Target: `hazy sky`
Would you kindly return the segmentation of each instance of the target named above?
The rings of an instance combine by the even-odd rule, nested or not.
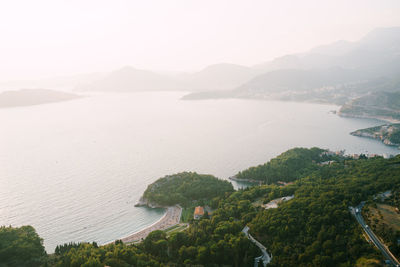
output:
[[[107,71],[127,65],[131,65],[140,68],[162,70],[196,70],[210,64],[225,62],[252,65],[289,53],[301,52],[314,46],[342,39],[355,41],[374,28],[388,26],[400,26],[400,0],[334,0],[330,1],[316,0],[289,1],[225,0],[48,0],[0,0],[0,80],[41,77],[86,72]]]

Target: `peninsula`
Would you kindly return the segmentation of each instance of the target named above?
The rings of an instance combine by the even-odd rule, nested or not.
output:
[[[356,136],[370,138],[382,141],[385,145],[396,146],[400,146],[400,124],[387,124],[379,126],[362,129],[357,130],[353,132],[351,132],[351,135]]]
[[[151,207],[164,207],[176,205],[178,204],[184,207],[189,207],[196,204],[197,202],[213,198],[222,195],[226,192],[233,192],[233,185],[227,181],[219,179],[211,175],[199,174],[192,172],[185,172],[163,177],[148,186],[143,195],[143,196],[137,205],[145,205]]]
[[[0,94],[0,108],[37,105],[56,102],[66,101],[76,99],[82,97],[82,96],[75,94],[64,92],[46,89],[22,89],[17,91],[5,91]]]
[[[355,99],[343,105],[339,111],[339,115],[346,117],[367,118],[376,119],[393,123],[400,123],[400,92],[376,92]]]

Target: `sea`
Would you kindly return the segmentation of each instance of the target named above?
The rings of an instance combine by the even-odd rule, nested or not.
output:
[[[376,120],[343,118],[334,113],[340,107],[332,105],[271,101],[230,99],[190,101],[180,99],[186,92],[141,92],[137,93],[94,93],[71,101],[31,106],[0,109],[0,225],[13,226],[32,225],[43,239],[47,253],[53,253],[56,245],[71,242],[95,242],[102,244],[127,236],[146,227],[162,217],[165,210],[134,206],[148,185],[163,176],[185,171],[212,174],[223,180],[251,166],[262,164],[293,147],[318,147],[334,150],[344,150],[348,154],[358,153],[399,154],[398,148],[385,146],[378,141],[352,136],[348,133],[357,129],[384,124]]]

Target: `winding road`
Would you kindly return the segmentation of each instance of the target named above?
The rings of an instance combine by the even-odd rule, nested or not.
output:
[[[261,250],[263,255],[259,257],[255,258],[254,267],[257,267],[260,260],[262,260],[263,264],[264,267],[272,260],[272,255],[270,256],[267,251],[265,247],[259,242],[251,236],[248,232],[250,228],[247,226],[245,226],[242,231],[250,241],[251,241]]]
[[[393,267],[394,266],[400,266],[398,261],[390,251],[379,239],[365,222],[361,214],[361,211],[364,205],[364,201],[355,208],[353,207],[349,207],[351,213],[357,220],[370,239],[374,244],[382,253],[387,260],[389,260]]]

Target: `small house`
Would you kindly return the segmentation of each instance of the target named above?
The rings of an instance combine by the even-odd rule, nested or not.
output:
[[[196,207],[195,208],[194,215],[194,219],[197,220],[203,217],[204,215],[204,208],[202,206],[198,206]]]

